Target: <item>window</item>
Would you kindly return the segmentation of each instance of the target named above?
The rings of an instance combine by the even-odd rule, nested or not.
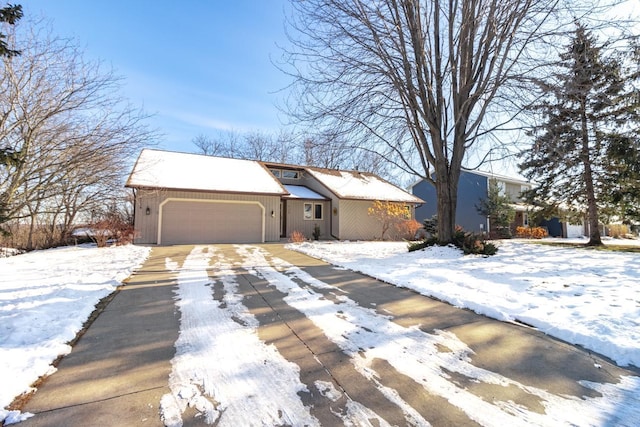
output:
[[[304,203],[303,216],[304,220],[323,220],[323,204]]]
[[[278,169],[269,169],[276,178],[281,178],[281,171]]]
[[[406,220],[410,220],[412,216],[411,213],[411,206],[407,205],[404,206],[405,211],[404,213],[404,217]]]
[[[299,174],[298,171],[290,170],[283,170],[282,173],[282,178],[298,179],[299,178]]]

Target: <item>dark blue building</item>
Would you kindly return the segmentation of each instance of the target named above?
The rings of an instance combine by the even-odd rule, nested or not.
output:
[[[458,185],[458,198],[456,214],[456,224],[462,226],[465,230],[477,232],[487,231],[487,218],[478,213],[476,207],[481,201],[487,197],[489,185],[489,177],[468,171],[462,171]],[[436,190],[433,184],[425,180],[422,180],[412,186],[411,190],[414,195],[424,200],[426,203],[416,208],[415,217],[417,221],[421,222],[437,214],[437,203]]]

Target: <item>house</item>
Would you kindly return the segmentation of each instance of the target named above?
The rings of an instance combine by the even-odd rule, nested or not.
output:
[[[462,170],[458,184],[458,194],[456,216],[456,225],[461,225],[466,231],[481,232],[491,232],[491,226],[489,218],[478,213],[476,206],[487,197],[490,181],[495,180],[502,194],[506,194],[511,198],[516,215],[511,227],[514,233],[517,226],[529,226],[529,218],[528,211],[530,207],[523,203],[521,196],[523,191],[531,189],[532,185],[530,182],[505,176],[480,171]],[[416,209],[416,219],[421,222],[437,214],[437,201],[435,187],[429,182],[424,179],[411,186],[411,193],[427,202]]]
[[[379,234],[379,223],[367,214],[373,200],[392,201],[406,204],[409,217],[413,218],[415,206],[423,201],[373,174],[365,172],[337,170],[155,150],[143,149],[125,185],[135,190],[135,243],[152,244],[236,243],[276,242],[298,230],[310,238],[317,228],[322,239],[370,240]]]

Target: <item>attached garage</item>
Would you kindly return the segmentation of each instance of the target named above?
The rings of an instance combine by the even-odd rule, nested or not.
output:
[[[168,245],[173,244],[224,243],[252,243],[265,241],[264,227],[265,209],[258,201],[200,200],[167,199],[160,205],[160,226],[158,232],[158,244]]]
[[[365,229],[367,238],[372,227],[367,214],[367,208],[373,200],[386,200],[412,206],[423,201],[371,173],[356,171],[343,171],[211,156],[144,149],[140,154],[126,184],[134,193],[134,243],[165,245],[188,244],[251,243],[277,242],[294,231],[301,232],[310,237],[319,230],[321,238],[351,238],[362,234],[354,234],[353,224]],[[350,206],[356,204],[361,208],[352,217]]]

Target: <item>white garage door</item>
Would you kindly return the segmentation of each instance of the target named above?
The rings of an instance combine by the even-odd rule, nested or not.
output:
[[[263,210],[260,204],[219,201],[182,201],[177,200],[166,202],[162,207],[161,231],[159,244],[193,244],[216,243],[255,243],[263,241]]]

